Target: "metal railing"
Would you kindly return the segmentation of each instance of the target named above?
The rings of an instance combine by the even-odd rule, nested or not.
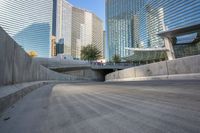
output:
[[[121,69],[133,67],[136,65],[129,63],[104,63],[96,62],[92,62],[91,65],[92,68],[99,68],[99,69],[103,68],[116,69],[116,68]]]

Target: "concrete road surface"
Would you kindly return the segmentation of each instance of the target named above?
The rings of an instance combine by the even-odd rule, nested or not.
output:
[[[1,115],[0,120],[0,133],[200,133],[200,81],[147,81],[145,82],[106,83],[69,83],[45,86],[38,89],[29,94],[19,101],[11,108]]]

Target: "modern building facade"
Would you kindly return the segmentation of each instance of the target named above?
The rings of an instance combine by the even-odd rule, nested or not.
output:
[[[101,58],[104,58],[104,50],[105,52],[103,39],[104,38],[103,35],[104,34],[103,27],[103,23],[101,19],[99,18],[94,14],[92,14],[92,42],[91,44],[96,46],[99,51],[101,51]]]
[[[52,21],[54,0],[24,0],[26,1],[18,0],[19,1],[13,0],[0,0],[0,26],[19,44],[27,51],[36,51],[40,57],[49,57],[51,54],[51,37],[53,34],[52,29],[53,31],[53,23]]]
[[[71,30],[72,24],[72,5],[65,0],[57,0],[56,3],[56,8],[57,6],[56,11],[56,42],[59,42],[61,38],[64,43],[64,53],[67,55],[71,55],[71,51],[72,47],[71,45],[72,29]]]
[[[106,59],[106,52],[107,54],[106,49],[106,31],[104,31],[103,34],[103,50],[104,50],[103,54],[103,58]]]
[[[76,59],[80,59],[81,52],[81,48],[90,44],[95,45],[101,52],[102,50],[102,58],[103,56],[103,50],[104,52],[103,45],[103,22],[94,14],[84,9],[82,9],[75,7],[65,0],[57,0],[56,3],[56,34],[56,40],[58,43],[60,39],[62,39],[64,43],[64,49],[63,54],[70,56],[71,56]]]
[[[134,47],[133,38],[133,27],[135,24],[136,28],[138,24],[139,26],[139,22],[134,21],[134,19],[139,21],[138,15],[137,17],[136,14],[144,5],[144,0],[106,0],[106,20],[107,42],[109,51],[108,52],[109,59],[110,59],[116,54],[120,55],[122,57],[128,56],[129,54],[128,50],[125,50],[126,47]]]
[[[80,58],[81,47],[90,44],[97,45],[98,49],[102,51],[103,43],[103,25],[101,20],[97,16],[90,12],[82,9],[77,8],[73,6],[66,0],[38,0],[40,1],[32,0],[21,1],[11,0],[0,0],[0,26],[19,44],[27,51],[33,51],[37,52],[39,57],[50,57],[56,55],[56,43],[59,43],[60,38],[64,41],[63,54],[71,56],[75,58]]]
[[[72,57],[76,58],[76,59],[80,58],[80,55],[81,47],[83,43],[83,26],[85,21],[84,16],[85,16],[84,13],[85,13],[84,10],[74,7],[71,9],[73,10],[72,13],[72,28],[71,26],[72,32],[71,44],[72,46],[72,54],[71,52]]]
[[[139,48],[143,49],[148,48],[159,49],[164,48],[166,43],[164,39],[158,36],[159,33],[172,30],[179,28],[184,27],[191,25],[200,24],[200,4],[199,0],[158,0],[119,0],[106,0],[106,10],[107,42],[109,50],[109,54],[107,58],[111,59],[113,55],[118,54],[122,57],[126,57],[134,54],[134,51],[129,49]]]

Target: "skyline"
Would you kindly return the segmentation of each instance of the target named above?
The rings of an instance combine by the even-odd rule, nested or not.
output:
[[[103,22],[99,20],[96,14],[90,11],[74,5],[68,1],[64,0],[47,0],[38,2],[36,1],[20,1],[20,2],[13,0],[6,1],[2,0],[4,1],[0,1],[0,13],[0,23],[3,29],[18,43],[28,52],[32,51],[36,52],[38,57],[49,57],[56,56],[56,46],[60,41],[60,40],[64,39],[63,52],[62,54],[65,54],[71,57],[76,59],[80,59],[80,53],[81,47],[90,44],[96,45],[103,54]]]
[[[97,15],[103,22],[104,26],[104,31],[105,29],[105,0],[97,0],[93,1],[89,0],[67,0],[69,3],[79,8],[85,9]],[[99,6],[94,6],[97,5]]]

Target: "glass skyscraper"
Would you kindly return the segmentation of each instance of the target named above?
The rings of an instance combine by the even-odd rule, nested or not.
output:
[[[103,25],[101,20],[97,16],[90,12],[85,10],[81,9],[75,7],[65,0],[0,0],[0,25],[17,43],[23,47],[25,51],[36,51],[39,57],[50,57],[56,55],[56,43],[61,39],[64,41],[63,54],[71,56],[75,58],[80,58],[81,47],[86,45],[93,44],[97,46],[97,48],[103,52]]]
[[[53,23],[52,19],[53,13],[53,7],[54,1],[52,0],[0,0],[0,26],[20,45],[27,51],[28,51],[32,50],[37,52],[39,56],[44,57],[49,57],[51,49],[50,45],[51,41],[51,37],[53,34]]]
[[[59,42],[60,39],[62,39],[64,44],[64,49],[63,53],[65,53],[67,55],[71,55],[71,43],[72,29],[71,31],[72,23],[72,5],[68,2],[65,0],[57,0],[56,5],[56,42]]]
[[[122,56],[123,57],[128,55],[129,54],[125,49],[125,47],[133,47],[133,38],[132,40],[133,32],[133,19],[140,19],[138,18],[137,18],[136,14],[144,5],[144,0],[106,0],[106,10],[107,36],[107,40],[109,51],[109,58],[113,58],[111,57],[115,54],[118,54]]]
[[[132,54],[128,48],[160,48],[164,47],[164,40],[156,34],[160,33],[160,32],[172,30],[178,28],[196,24],[200,24],[200,4],[199,0],[106,0],[106,18],[107,34],[108,54],[107,58],[111,59],[113,55],[118,54],[122,57],[128,56]]]

